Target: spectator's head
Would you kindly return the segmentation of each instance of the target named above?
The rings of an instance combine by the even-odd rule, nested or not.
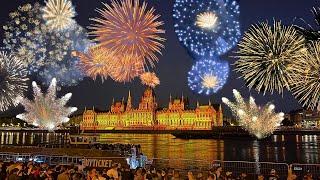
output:
[[[215,170],[216,169],[212,168],[209,170],[209,174],[215,174]]]
[[[173,174],[174,169],[172,168],[168,168],[167,173],[171,175]]]
[[[33,161],[29,161],[27,164],[27,167],[31,166],[32,164],[33,166]]]
[[[146,169],[142,169],[142,175],[148,174],[147,173]]]
[[[32,174],[36,174],[38,169],[36,168],[38,167],[33,167],[31,171]]]
[[[65,170],[65,166],[60,166],[60,172],[64,172]]]
[[[178,170],[174,170],[173,173],[173,177],[175,178],[179,178],[180,176],[179,171]]]
[[[247,177],[247,174],[243,172],[242,172],[240,176],[243,177]]]
[[[221,173],[223,169],[222,168],[221,166],[220,166],[216,168],[216,172],[220,172]]]
[[[209,180],[216,180],[216,176],[213,174],[209,174],[208,178],[206,179]]]
[[[16,174],[20,171],[19,170],[18,168],[15,168],[11,170],[10,173],[11,174]]]
[[[48,166],[48,164],[46,163],[44,163],[40,165],[41,168],[46,169]]]
[[[166,171],[164,170],[161,171],[161,175],[163,178],[166,174]]]
[[[101,177],[102,175],[102,171],[97,171],[97,173],[96,173],[98,177]]]
[[[157,174],[152,174],[152,178],[151,176],[152,180],[159,180],[159,176],[158,178]]]
[[[307,176],[311,176],[312,178],[312,175],[309,169],[307,171]]]
[[[264,180],[264,176],[261,174],[259,175],[258,176],[258,180]]]
[[[275,169],[271,169],[270,174],[271,175],[276,175],[276,170]]]
[[[202,177],[203,179],[203,175],[202,172],[200,172],[197,174],[197,178],[201,179]]]
[[[62,166],[61,172],[69,172],[69,167],[67,166]]]
[[[307,170],[307,174],[304,176],[304,180],[305,179],[309,180],[310,178],[310,180],[313,179],[313,176],[310,172],[310,170]]]
[[[89,176],[94,177],[92,176],[97,176],[97,170],[94,168],[92,168],[89,172]]]
[[[72,180],[81,180],[82,176],[81,178],[81,174],[77,173],[72,176]]]
[[[156,169],[156,173],[159,177],[160,175],[161,177],[162,171],[158,169],[157,171]]]
[[[297,175],[293,172],[292,172],[290,180],[297,180],[298,179]],[[320,177],[319,178],[320,180]]]
[[[193,175],[192,171],[188,171],[187,176],[190,177],[188,178],[193,177]]]
[[[53,174],[53,171],[50,167],[47,171],[47,174],[50,174],[48,175]]]
[[[61,168],[61,166],[56,166],[55,169],[57,172],[60,172]]]
[[[137,169],[136,174],[137,176],[141,176],[142,174],[142,169],[138,168],[140,169]]]

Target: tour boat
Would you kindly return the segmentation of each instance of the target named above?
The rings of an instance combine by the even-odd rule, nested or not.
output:
[[[75,135],[68,135],[68,140],[70,145],[73,146],[78,147],[93,148],[100,144],[99,140],[99,136],[98,135],[90,134],[79,134]]]

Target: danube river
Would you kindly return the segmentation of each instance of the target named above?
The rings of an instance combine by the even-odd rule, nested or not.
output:
[[[100,141],[103,143],[123,143],[140,144],[142,148],[142,152],[149,158],[158,158],[174,160],[175,159],[185,159],[209,161],[215,160],[248,161],[272,162],[301,163],[320,163],[319,152],[320,154],[320,136],[311,135],[301,136],[273,136],[271,140],[267,141],[245,140],[241,139],[227,140],[199,139],[194,139],[188,140],[178,139],[169,134],[100,134]],[[0,132],[1,145],[35,145],[39,143],[49,142],[54,143],[63,143],[66,134],[56,133],[42,133],[20,132]]]

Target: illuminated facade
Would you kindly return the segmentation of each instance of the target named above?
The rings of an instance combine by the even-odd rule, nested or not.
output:
[[[81,124],[81,130],[121,130],[130,129],[153,130],[173,130],[177,129],[190,130],[210,130],[214,126],[222,126],[223,120],[222,109],[220,105],[212,105],[210,101],[208,105],[200,106],[198,102],[195,110],[187,109],[187,101],[183,96],[179,99],[173,99],[170,97],[168,108],[159,110],[153,90],[151,88],[147,88],[144,93],[137,109],[132,107],[132,98],[129,90],[128,98],[126,104],[123,97],[122,102],[112,102],[111,108],[109,112],[98,112],[94,110],[85,110],[83,114],[83,120]]]

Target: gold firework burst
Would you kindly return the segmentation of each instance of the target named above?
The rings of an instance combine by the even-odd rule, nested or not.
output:
[[[69,0],[47,0],[46,5],[43,9],[43,18],[46,22],[47,25],[50,30],[55,30],[60,31],[65,29],[71,26],[74,20],[73,19],[75,16],[75,11],[71,1]]]
[[[288,73],[290,64],[300,58],[306,49],[304,44],[305,40],[292,26],[286,27],[279,22],[274,21],[273,26],[269,26],[268,23],[261,23],[253,26],[245,33],[243,38],[239,45],[239,50],[237,53],[238,60],[235,64],[236,66],[235,70],[241,73],[249,88],[254,88],[259,92],[263,91],[264,95],[269,90],[272,94],[274,90],[283,94],[283,88],[290,89],[289,84],[289,75]]]
[[[307,45],[308,49],[300,58],[295,60],[292,65],[290,69],[291,70],[290,75],[291,79],[290,80],[291,89],[294,95],[299,101],[303,106],[311,109],[315,109],[320,103],[320,42],[313,42]]]

